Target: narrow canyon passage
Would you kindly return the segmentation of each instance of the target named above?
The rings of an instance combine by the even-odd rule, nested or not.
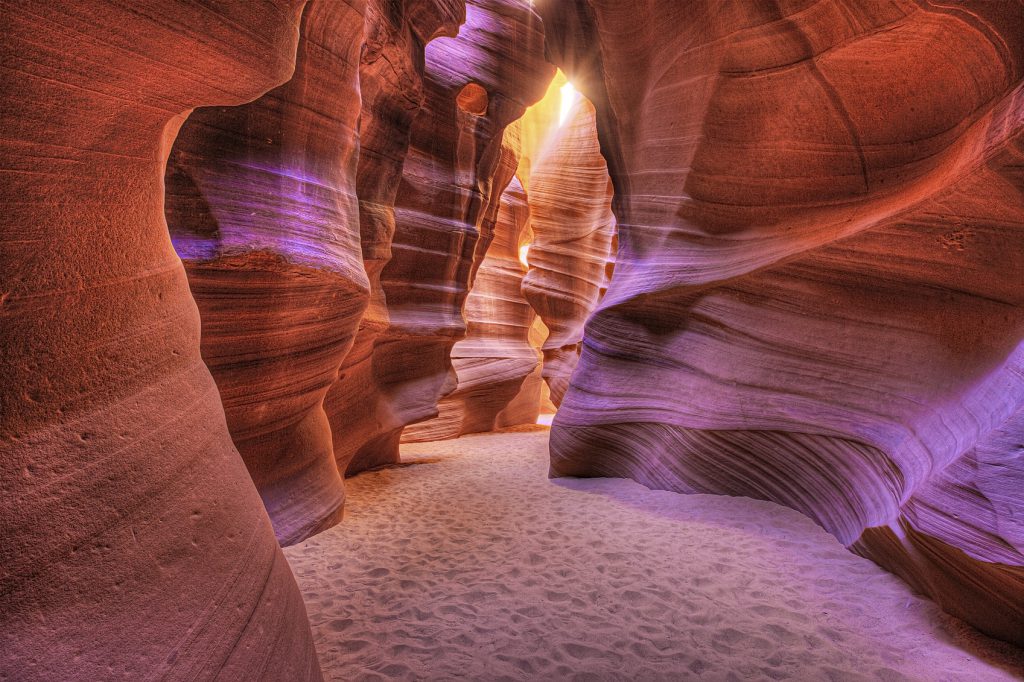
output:
[[[285,551],[304,597],[325,678],[336,680],[414,679],[863,680],[1014,680],[1024,673],[1021,652],[978,634],[910,591],[906,584],[867,560],[853,555],[805,516],[775,504],[743,498],[652,491],[626,479],[548,480],[548,430],[521,429],[402,447],[403,465],[349,478],[345,522]]]
[[[0,0],[0,623],[0,682],[320,682],[325,679],[524,680],[1024,680],[1024,0]]]

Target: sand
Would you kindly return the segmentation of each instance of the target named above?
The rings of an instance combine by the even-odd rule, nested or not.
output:
[[[849,552],[806,517],[774,504],[748,499],[658,492],[621,479],[547,480],[547,430],[464,437],[457,440],[402,446],[406,466],[368,473],[349,480],[347,511],[343,524],[285,551],[305,598],[321,663],[329,680],[427,679],[516,680],[1011,680],[1024,678],[1024,657],[1018,649],[985,638],[912,593],[903,582]]]

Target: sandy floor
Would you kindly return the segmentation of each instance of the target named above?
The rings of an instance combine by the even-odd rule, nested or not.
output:
[[[402,446],[408,466],[361,475],[348,481],[348,511],[344,524],[286,551],[304,594],[322,665],[330,679],[629,680],[1013,680],[1024,676],[1021,652],[979,636],[909,592],[902,582],[850,553],[805,517],[773,504],[746,499],[657,493],[632,482],[614,479],[556,482],[547,480],[546,431],[468,437],[453,441]]]

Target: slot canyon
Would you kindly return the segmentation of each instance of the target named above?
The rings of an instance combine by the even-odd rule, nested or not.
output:
[[[0,0],[0,176],[0,681],[191,680],[1024,680],[1024,0]]]

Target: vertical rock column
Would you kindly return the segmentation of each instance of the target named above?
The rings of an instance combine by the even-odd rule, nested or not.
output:
[[[555,131],[550,142],[532,162],[529,197],[534,237],[528,252],[529,270],[522,283],[522,291],[549,331],[542,348],[543,356],[542,376],[548,385],[553,403],[558,407],[568,387],[570,378],[579,358],[586,321],[597,305],[605,284],[607,264],[612,257],[611,248],[615,232],[615,220],[611,210],[612,186],[598,141],[594,108],[587,100],[581,100],[574,105],[562,127]]]
[[[0,345],[4,350],[0,379],[0,675],[4,679],[320,679],[303,603],[242,460],[231,441],[215,384],[199,353],[200,322],[181,263],[171,245],[163,215],[163,174],[173,139],[189,110],[197,105],[238,105],[287,80],[292,72],[301,2],[260,1],[211,5],[171,1],[131,5],[103,0],[5,1],[0,4],[3,27],[2,116],[3,215],[0,219]]]
[[[525,272],[519,257],[520,246],[526,243],[529,231],[529,213],[525,191],[514,177],[502,195],[493,239],[477,272],[465,306],[467,336],[453,346],[451,353],[452,365],[457,377],[457,389],[438,404],[439,417],[405,428],[403,442],[438,440],[494,430],[498,416],[520,391],[524,381],[540,363],[538,353],[529,343],[529,331],[536,315],[519,290]],[[528,407],[521,416],[508,418],[531,423],[536,419],[540,404],[539,392],[531,413]],[[506,132],[506,146],[509,141],[511,126]],[[516,134],[512,142],[519,142]]]
[[[286,546],[333,525],[341,518],[344,495],[323,399],[351,345],[368,298],[368,283],[362,263],[356,190],[360,101],[358,69],[364,30],[363,2],[311,0],[303,13],[294,77],[248,106],[199,108],[188,118],[172,149],[167,175],[167,217],[175,247],[184,261],[202,319],[202,354],[218,385],[232,435],[270,515],[279,541]]]
[[[552,56],[597,106],[600,140],[615,185],[620,244],[614,279],[587,329],[583,354],[551,434],[552,470],[555,475],[629,476],[657,488],[751,496],[785,503],[815,518],[841,541],[906,578],[950,611],[995,636],[1024,644],[1024,507],[1021,453],[1024,394],[1024,240],[1024,7],[1019,3],[816,2],[802,3],[540,0]]]
[[[467,5],[466,23],[456,38],[440,38],[427,45],[424,78],[424,105],[412,125],[409,150],[395,202],[395,229],[390,258],[381,271],[381,288],[386,306],[388,327],[374,339],[367,361],[371,372],[358,380],[372,389],[363,394],[361,409],[345,412],[347,375],[332,389],[328,407],[336,433],[349,433],[342,443],[334,441],[339,463],[350,472],[398,460],[398,443],[404,426],[436,416],[439,399],[457,387],[449,356],[452,346],[466,333],[462,310],[469,287],[492,236],[501,193],[513,175],[515,164],[502,163],[501,145],[504,128],[522,115],[528,105],[540,98],[554,70],[543,58],[543,38],[539,18],[526,3],[515,0],[481,0]],[[364,426],[344,427],[356,420]]]
[[[339,470],[343,474],[363,449],[373,451],[379,438],[392,438],[397,422],[381,389],[382,376],[387,376],[387,369],[375,362],[374,350],[391,323],[380,273],[391,258],[395,224],[395,203],[408,150],[413,122],[423,103],[424,49],[427,42],[442,35],[455,36],[464,17],[464,3],[421,2],[400,4],[379,0],[370,0],[366,7],[366,43],[359,68],[362,100],[360,137],[361,147],[357,173],[357,187],[362,253],[370,287],[369,304],[359,326],[354,345],[342,365],[338,379],[331,387],[323,403],[332,427],[334,452]]]
[[[533,240],[526,192],[517,176],[513,179],[503,196],[502,217],[499,226],[506,222],[512,226],[514,235],[518,224],[518,247],[512,255],[508,250],[513,244],[497,237],[491,248],[500,267],[495,273],[481,280],[485,267],[490,267],[486,259],[478,277],[479,293],[495,301],[489,304],[486,299],[467,309],[480,319],[499,321],[502,341],[500,348],[503,355],[518,359],[515,364],[518,390],[507,400],[502,396],[503,407],[494,418],[493,429],[536,423],[543,405],[540,342],[533,334],[538,322],[536,313],[522,294],[522,280],[526,273],[526,264],[522,258],[523,248]],[[485,333],[491,328],[489,323],[481,329]],[[491,333],[496,339],[498,329]],[[470,304],[475,295],[471,292]]]

